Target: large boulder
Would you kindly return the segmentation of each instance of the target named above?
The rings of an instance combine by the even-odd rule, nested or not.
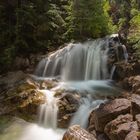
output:
[[[94,123],[96,131],[98,131],[103,132],[104,130],[105,125],[109,122],[114,119],[118,116],[122,114],[130,113],[131,103],[132,102],[126,99],[122,98],[121,99],[117,99],[110,101],[106,102],[108,103],[102,104],[98,107],[100,108],[98,108],[94,111],[91,113],[91,117],[89,118],[93,117],[92,122],[90,122],[90,126],[91,125]]]
[[[30,75],[26,74],[25,74],[21,71],[17,71],[19,72],[11,72],[6,75],[2,76],[0,80],[0,85],[2,88],[0,92],[0,115],[7,114],[12,114],[23,113],[24,115],[26,114],[30,114],[30,116],[37,113],[38,107],[41,104],[45,103],[45,95],[41,92],[39,90],[39,84],[35,81],[33,79]]]
[[[138,126],[136,122],[133,122],[133,118],[132,115],[128,114],[124,115],[121,115],[119,116],[114,120],[108,123],[105,127],[105,132],[110,139],[111,140],[124,140],[128,133],[132,131],[136,131],[138,130]]]
[[[78,94],[74,93],[70,93],[66,92],[68,93],[62,93],[64,94],[59,100],[58,105],[59,109],[58,118],[58,126],[61,128],[67,128],[69,125],[70,121],[74,114],[78,109],[79,108],[80,96]]]
[[[30,114],[37,114],[38,106],[41,104],[45,103],[45,97],[43,93],[35,89],[31,89],[21,92],[15,92],[14,94],[10,94],[10,96],[6,97],[5,98],[2,103],[1,101],[0,104],[0,115],[12,113],[12,114],[18,111],[32,115]]]
[[[71,127],[66,131],[66,133],[64,135],[62,140],[96,140],[96,138],[88,132],[85,130],[81,128],[79,128],[81,127],[76,125]]]

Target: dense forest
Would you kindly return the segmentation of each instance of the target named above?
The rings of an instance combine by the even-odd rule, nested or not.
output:
[[[30,0],[0,0],[0,20],[1,18],[0,27],[0,60],[1,72],[8,70],[11,66],[16,56],[20,56],[27,57],[32,53],[37,53],[42,52],[46,53],[50,51],[56,50],[59,46],[67,42],[74,40],[84,40],[88,38],[93,38],[102,37],[106,35],[119,32],[126,39],[134,44],[137,43],[136,47],[139,48],[140,26],[140,0],[91,0],[87,1],[83,0],[38,0],[34,1]]]

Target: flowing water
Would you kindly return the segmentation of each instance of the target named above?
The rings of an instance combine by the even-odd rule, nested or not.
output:
[[[91,97],[87,97],[86,99],[85,97],[81,99],[81,103],[82,102],[78,110],[75,114],[71,121],[70,126],[75,125],[80,125],[81,127],[86,129],[88,125],[88,119],[91,111],[96,108],[99,106],[97,105],[101,105],[100,104],[105,102],[105,100],[95,100],[93,101]]]
[[[42,92],[45,94],[46,98],[46,103],[40,106],[39,113],[39,123],[42,127],[43,126],[47,128],[51,128],[56,129],[57,127],[57,112],[58,114],[57,100],[58,99],[54,98],[53,94],[54,93],[48,90],[43,90]]]
[[[81,104],[78,110],[75,114],[71,121],[70,125],[79,124],[81,127],[86,128],[88,123],[88,120],[90,112],[102,103],[106,102],[106,96],[118,95],[118,90],[113,86],[113,82],[108,79],[112,78],[116,68],[114,65],[112,68],[111,73],[109,73],[107,62],[108,62],[108,55],[110,44],[119,49],[120,44],[119,39],[117,41],[113,39],[118,37],[115,33],[115,35],[105,37],[105,38],[95,40],[91,40],[84,43],[79,43],[75,44],[71,43],[65,47],[51,54],[46,58],[41,61],[38,66],[35,73],[40,79],[44,80],[50,78],[59,79],[59,84],[54,88],[50,90],[41,90],[46,97],[46,103],[40,106],[38,118],[38,124],[30,124],[26,127],[24,132],[22,136],[19,140],[45,140],[49,139],[54,140],[61,140],[65,130],[59,129],[57,127],[57,116],[58,110],[57,103],[58,99],[54,97],[55,91],[62,89],[66,91],[74,91],[78,92],[81,96],[80,104]],[[127,61],[128,57],[127,51],[125,46],[123,44],[122,48],[124,61],[128,62]],[[117,51],[118,55],[119,58],[119,51]]]
[[[44,140],[48,139],[55,140],[61,140],[63,135],[65,131],[61,129],[57,129],[57,112],[58,114],[57,100],[54,96],[54,92],[53,91],[45,90],[40,90],[40,92],[44,93],[44,94],[46,97],[46,103],[40,106],[38,115],[39,117],[38,124],[33,124],[29,125],[26,127],[24,132],[23,135],[20,140]]]
[[[85,80],[89,80],[96,79],[96,80],[103,79],[107,79],[109,75],[108,76],[107,63],[107,58],[109,38],[103,38],[105,39],[100,39],[93,41],[87,41],[86,43],[82,43],[74,44],[70,43],[69,45],[64,48],[59,50],[52,54],[47,58],[43,59],[38,66],[37,71],[36,69],[36,74],[40,76],[44,76],[48,77],[61,75],[62,80],[65,81]]]

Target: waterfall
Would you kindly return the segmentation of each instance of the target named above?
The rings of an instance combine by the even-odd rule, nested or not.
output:
[[[39,113],[39,123],[42,127],[43,126],[47,128],[51,128],[56,129],[57,127],[57,114],[58,110],[56,97],[55,99],[53,94],[54,93],[48,90],[43,90],[41,91],[45,94],[46,98],[46,103],[40,106]]]
[[[113,34],[115,35],[108,36],[104,38],[95,40],[90,40],[83,43],[71,43],[55,52],[51,54],[47,57],[42,60],[37,67],[35,74],[37,75],[39,80],[56,79],[57,77],[57,86],[51,89],[41,90],[39,91],[43,92],[46,97],[46,103],[40,106],[39,111],[38,119],[38,124],[33,125],[29,126],[26,131],[24,136],[22,140],[32,140],[30,139],[39,140],[37,139],[44,140],[48,139],[55,140],[61,140],[63,134],[66,130],[61,130],[57,128],[57,117],[58,109],[57,102],[59,100],[54,97],[54,94],[61,89],[72,94],[71,90],[79,94],[81,99],[79,108],[72,119],[70,125],[77,124],[86,129],[88,123],[88,119],[91,111],[101,104],[106,101],[106,96],[118,95],[118,92],[115,87],[112,86],[112,82],[108,79],[113,77],[114,72],[116,68],[115,65],[112,68],[111,73],[109,73],[108,64],[109,49],[113,46],[118,52],[116,52],[119,58],[119,51],[120,46],[123,53],[123,58],[127,63],[128,56],[127,51],[125,46],[121,45],[117,34]]]
[[[104,38],[95,40],[90,40],[83,43],[72,43],[68,44],[65,48],[60,49],[54,53],[50,54],[48,57],[43,59],[39,64],[36,70],[36,75],[46,77],[52,77],[61,76],[59,77],[63,80],[61,81],[65,81],[94,80],[99,80],[108,79],[114,74],[110,73],[109,75],[107,64],[108,58],[108,54],[110,47],[111,46],[117,49],[116,50],[118,60],[122,59],[121,56],[127,62],[128,56],[127,50],[125,46],[121,44],[117,34],[113,34],[115,35],[108,36]],[[119,49],[121,49],[122,53],[119,52]],[[121,55],[120,57],[119,55],[120,53]]]
[[[50,55],[49,56],[49,57],[42,60],[38,66],[37,71],[36,69],[36,74],[40,76],[52,77],[56,76],[61,75],[61,79],[64,81],[83,80],[89,80],[96,79],[94,80],[104,79],[108,78],[107,59],[107,55],[109,47],[108,41],[109,43],[109,38],[107,37],[103,39],[99,39],[92,41],[88,41],[84,43],[80,43],[74,44],[70,43],[69,45],[64,48],[61,49]]]
[[[53,89],[53,93],[59,89],[71,90],[76,91],[82,95],[86,93],[90,96],[82,97],[81,101],[81,105],[76,113],[74,117],[71,121],[71,125],[74,124],[78,124],[85,128],[87,123],[88,118],[91,110],[92,109],[106,100],[102,100],[98,99],[94,100],[91,96],[100,96],[104,93],[104,97],[109,95],[116,94],[115,90],[107,80],[108,79],[112,79],[116,68],[116,65],[112,66],[111,72],[109,74],[108,63],[109,50],[111,46],[116,49],[116,53],[119,61],[120,57],[119,52],[120,45],[123,52],[123,56],[126,62],[127,60],[127,51],[125,46],[121,44],[119,38],[117,34],[113,34],[113,35],[98,39],[94,40],[89,40],[83,43],[70,43],[65,47],[58,50],[42,60],[39,64],[35,72],[37,76],[44,77],[48,77],[52,78],[56,77],[60,77],[59,85]],[[45,104],[40,107],[39,118],[39,123],[45,127],[57,128],[56,127],[57,110],[58,110],[55,99],[49,91],[44,91],[45,95],[49,100]],[[85,112],[87,115],[80,120],[80,116],[84,116]]]

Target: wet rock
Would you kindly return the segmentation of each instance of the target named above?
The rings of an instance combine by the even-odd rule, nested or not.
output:
[[[3,86],[3,90],[0,95],[0,114],[17,114],[17,112],[28,114],[32,115],[33,114],[37,113],[37,109],[39,105],[44,103],[45,101],[45,97],[43,93],[42,93],[38,90],[39,86],[37,82],[33,80],[31,76],[23,73],[23,72],[20,71],[18,72],[9,73],[1,78],[0,83],[0,84],[5,86]]]
[[[81,127],[76,125],[71,127],[66,131],[66,132],[63,137],[63,140],[97,140],[95,137],[85,130],[81,128],[79,128]]]
[[[105,132],[109,138],[111,140],[124,140],[128,133],[132,131],[137,131],[138,129],[138,127],[137,122],[133,122],[132,119],[133,121],[132,117],[133,119],[132,115],[128,114],[124,115],[121,115],[117,117],[117,118],[110,122],[105,126]]]
[[[92,112],[91,117],[93,116],[93,122],[90,122],[90,124],[91,126],[94,122],[95,126],[96,131],[98,131],[103,132],[104,130],[105,125],[109,122],[114,119],[118,116],[122,114],[130,113],[131,103],[129,100],[122,98],[120,99],[116,99],[100,105],[99,108]]]
[[[79,106],[80,99],[79,95],[72,93],[74,94],[70,93],[64,93],[64,96],[61,98],[60,99],[58,103],[59,110],[58,117],[58,126],[62,128],[67,128],[72,117],[74,113],[78,110]]]
[[[125,140],[139,140],[138,135],[139,135],[138,132],[134,131],[132,131],[126,136]]]
[[[134,117],[136,114],[140,114],[140,95],[134,94],[131,96],[132,106],[132,113]]]
[[[12,95],[6,98],[5,99],[2,103],[3,104],[0,108],[0,112],[1,116],[3,114],[11,113],[14,114],[12,113],[19,111],[26,114],[26,113],[31,115],[33,114],[37,114],[38,106],[41,104],[45,103],[45,98],[44,94],[38,91],[38,90],[32,89],[30,89],[25,91],[18,93],[20,92],[16,92],[13,94],[9,94]]]

